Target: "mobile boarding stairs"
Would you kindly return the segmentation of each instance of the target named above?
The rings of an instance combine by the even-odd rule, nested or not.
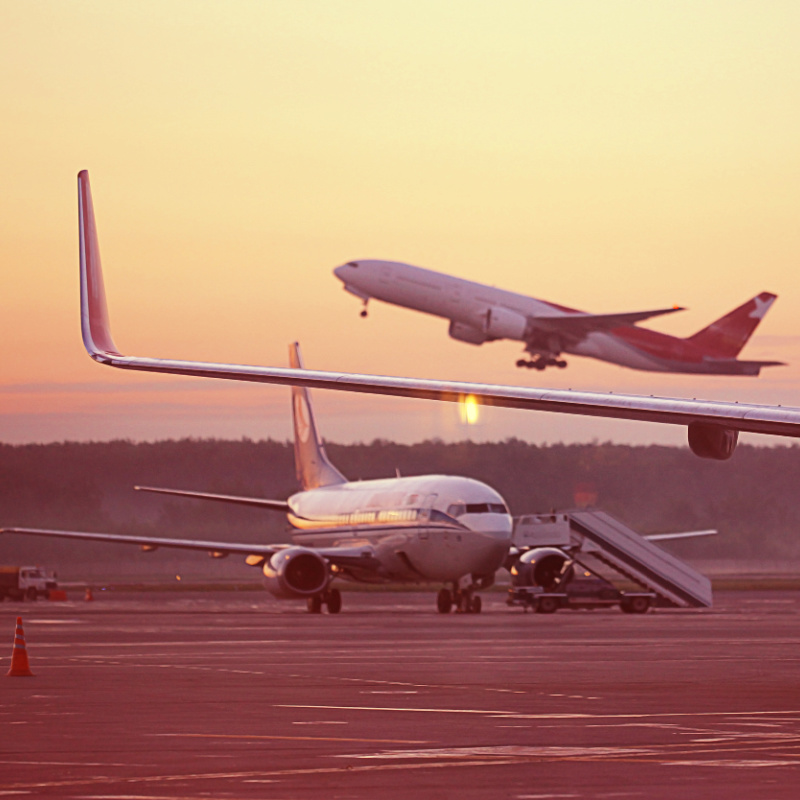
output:
[[[512,587],[509,591],[509,603],[547,613],[562,607],[599,607],[605,605],[619,605],[625,612],[645,612],[653,605],[683,608],[712,607],[712,589],[710,580],[683,561],[663,549],[602,510],[583,509],[573,511],[523,516],[515,520],[514,545],[516,564],[511,568]],[[600,562],[618,575],[638,585],[644,591],[622,592],[597,574],[593,561]],[[550,577],[542,581],[533,579],[535,562],[550,557]],[[672,538],[666,535],[652,538]],[[593,579],[596,588],[589,586]]]

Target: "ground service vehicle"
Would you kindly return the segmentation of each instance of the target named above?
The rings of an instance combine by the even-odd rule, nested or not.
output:
[[[6,598],[19,601],[26,599],[35,600],[41,597],[47,597],[50,590],[57,588],[56,573],[48,573],[39,566],[0,566],[0,601]]]
[[[625,613],[645,613],[655,604],[656,594],[652,591],[622,592],[607,580],[587,570],[575,562],[565,561],[561,573],[552,576],[545,586],[537,585],[534,564],[520,564],[512,574],[512,585],[509,589],[507,600],[508,606],[522,606],[526,612],[529,608],[539,613],[553,613],[561,608],[580,609],[591,609],[618,606]]]

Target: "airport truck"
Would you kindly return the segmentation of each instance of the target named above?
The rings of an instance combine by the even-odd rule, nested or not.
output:
[[[542,585],[535,579],[533,569],[513,569],[512,574],[512,585],[509,589],[507,600],[508,606],[520,606],[526,611],[530,609],[540,613],[553,613],[560,609],[592,609],[617,606],[625,613],[646,613],[656,602],[656,593],[642,591],[634,592],[618,590],[612,583],[600,576],[590,572],[575,562],[566,561],[559,572],[552,575]]]
[[[539,613],[554,613],[560,609],[592,609],[618,606],[624,613],[645,613],[655,604],[656,596],[648,592],[621,592],[606,581],[596,576],[586,580],[577,580],[563,591],[548,591],[540,587],[510,587],[506,603],[510,606],[520,606],[526,611],[530,609]]]
[[[40,597],[47,597],[50,591],[57,589],[56,573],[49,573],[37,566],[0,566],[0,600],[7,598],[11,600],[22,601],[26,599],[31,600],[36,600]]]

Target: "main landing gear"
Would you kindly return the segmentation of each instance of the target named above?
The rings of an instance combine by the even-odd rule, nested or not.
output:
[[[519,368],[535,369],[541,371],[545,369],[549,366],[553,366],[562,369],[568,365],[565,360],[549,356],[536,355],[532,360],[521,359],[517,360],[516,365]]]
[[[323,604],[326,605],[329,614],[336,614],[341,611],[342,603],[341,592],[335,588],[331,588],[320,594],[315,595],[307,599],[307,608],[310,613],[318,614],[321,613]]]
[[[360,313],[361,318],[366,318],[368,315],[367,305],[368,303],[368,299],[363,300],[363,306],[364,306]]]
[[[474,594],[471,587],[463,589],[458,588],[457,584],[454,584],[452,592],[449,588],[442,588],[437,595],[437,606],[438,612],[443,614],[450,613],[454,606],[457,613],[480,613],[482,609],[482,601],[480,596]]]

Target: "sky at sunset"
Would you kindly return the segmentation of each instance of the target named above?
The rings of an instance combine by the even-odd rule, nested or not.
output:
[[[226,1],[0,2],[0,150],[3,166],[0,221],[2,343],[0,347],[0,442],[182,437],[287,438],[290,434],[288,389],[113,371],[93,363],[82,348],[78,308],[77,171],[89,169],[115,341],[128,354],[283,366],[289,341],[300,340],[307,365],[313,368],[800,406],[800,4],[793,2],[534,2]],[[573,356],[564,371],[518,371],[519,342],[498,342],[476,348],[447,338],[447,321],[373,302],[367,320],[330,270],[358,257],[401,260],[601,314],[682,305],[687,311],[643,325],[685,337],[764,289],[780,296],[741,357],[788,361],[756,378],[697,377],[638,372]],[[450,404],[317,392],[320,427],[331,441],[521,438],[538,442],[605,440],[683,444],[682,428],[485,408],[477,425],[468,428]]]

